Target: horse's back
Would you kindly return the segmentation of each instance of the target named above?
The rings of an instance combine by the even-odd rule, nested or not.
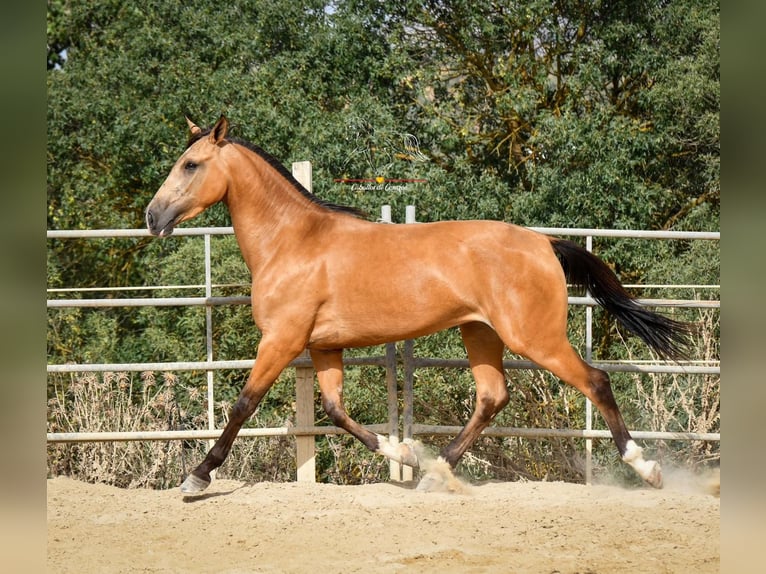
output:
[[[538,254],[542,251],[550,252],[550,242],[547,237],[535,231],[514,224],[492,220],[457,220],[411,224],[368,224],[368,222],[355,222],[363,225],[352,227],[346,237],[359,248],[376,252],[382,249],[395,248],[402,250],[405,255],[415,257],[426,257],[433,252],[438,252],[443,256],[449,255],[448,250],[460,247],[481,251],[493,246],[519,253],[530,252]]]
[[[519,277],[529,273],[536,274],[550,272],[561,276],[561,269],[548,237],[526,228],[504,222],[487,220],[465,220],[403,225],[371,225],[364,234],[355,235],[350,241],[355,252],[366,261],[378,267],[385,265],[394,273],[399,269],[415,275],[439,275],[459,284],[492,280],[515,282],[509,275]]]

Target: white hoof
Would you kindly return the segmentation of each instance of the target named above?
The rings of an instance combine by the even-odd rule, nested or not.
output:
[[[401,443],[394,437],[388,438],[378,434],[378,448],[376,452],[384,456],[401,464],[417,468],[419,467],[418,455],[416,449],[419,443],[410,439],[406,439]]]
[[[206,481],[198,477],[191,473],[183,482],[180,488],[182,493],[187,494],[197,494],[203,491],[210,485],[210,481]]]
[[[646,483],[655,488],[662,488],[663,484],[663,480],[661,468],[658,462],[651,460],[644,460],[642,453],[642,449],[632,440],[628,442],[626,451],[623,457],[623,461],[630,465]]]
[[[420,464],[420,456],[418,451],[422,446],[420,443],[411,439],[405,439],[404,442],[399,445],[399,450],[401,458],[401,464],[415,468],[419,468]]]
[[[658,462],[650,460],[651,461],[646,461],[647,465],[647,469],[646,476],[642,476],[647,483],[653,487],[659,489],[663,488],[663,478],[661,468]]]

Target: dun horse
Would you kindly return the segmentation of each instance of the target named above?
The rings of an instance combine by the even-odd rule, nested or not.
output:
[[[255,364],[218,441],[180,487],[184,493],[199,493],[211,483],[210,473],[223,463],[239,430],[281,373],[304,349],[308,349],[317,375],[323,406],[331,420],[375,452],[417,469],[419,460],[412,443],[395,443],[364,428],[345,413],[342,395],[344,349],[414,338],[458,325],[476,385],[476,408],[465,427],[439,454],[452,469],[509,400],[502,360],[505,347],[537,363],[590,398],[605,419],[622,458],[651,486],[662,487],[660,464],[643,458],[641,448],[632,440],[614,398],[607,373],[585,363],[567,340],[567,282],[586,288],[599,303],[662,357],[681,357],[687,341],[688,326],[646,310],[628,295],[613,272],[599,259],[572,242],[549,237],[518,226],[495,221],[457,221],[388,226],[364,220],[353,209],[326,203],[307,191],[284,168],[260,148],[227,135],[228,121],[223,115],[211,129],[205,131],[187,119],[191,133],[188,145],[145,211],[149,232],[162,238],[171,234],[175,226],[220,201],[227,205],[239,247],[252,276],[252,316],[262,335]]]

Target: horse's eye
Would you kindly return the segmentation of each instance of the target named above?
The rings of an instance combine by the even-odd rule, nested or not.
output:
[[[194,171],[198,166],[198,164],[192,161],[187,161],[185,165],[184,164],[184,169],[187,171]]]

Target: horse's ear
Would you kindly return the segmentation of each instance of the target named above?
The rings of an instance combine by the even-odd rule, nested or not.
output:
[[[211,130],[209,138],[211,143],[216,144],[220,143],[225,137],[227,133],[229,125],[228,121],[224,115],[222,114],[219,119]]]
[[[186,121],[192,135],[193,134],[197,134],[201,132],[202,130],[187,116],[185,116]]]

